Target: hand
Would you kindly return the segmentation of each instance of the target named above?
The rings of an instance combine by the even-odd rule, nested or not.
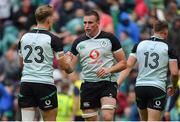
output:
[[[167,88],[167,92],[168,96],[173,96],[175,92],[175,89],[171,86]]]
[[[65,59],[67,63],[71,63],[71,62],[73,58],[73,54],[69,51],[65,54]]]
[[[96,73],[99,78],[104,76],[109,73],[110,73],[109,68],[103,68],[103,67],[99,69]]]
[[[170,113],[169,112],[165,112],[164,115],[165,121],[170,121]]]

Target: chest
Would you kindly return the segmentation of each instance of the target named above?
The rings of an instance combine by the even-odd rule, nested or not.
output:
[[[85,41],[84,41],[78,44],[76,48],[81,57],[87,56],[87,55],[91,57],[91,58],[95,58],[100,56],[109,55],[107,54],[111,53],[112,47],[112,45],[109,39],[90,39]]]

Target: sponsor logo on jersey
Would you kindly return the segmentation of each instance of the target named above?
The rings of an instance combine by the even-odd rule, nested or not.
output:
[[[97,50],[92,50],[89,55],[90,58],[94,60],[99,58],[100,54],[101,53]]]
[[[92,61],[88,63],[91,64],[102,64],[103,62],[103,61],[99,59],[100,55],[100,52],[97,50],[92,50],[89,55],[90,59],[92,59]]]

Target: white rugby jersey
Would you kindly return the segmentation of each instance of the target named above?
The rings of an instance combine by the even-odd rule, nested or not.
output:
[[[22,75],[21,82],[30,82],[37,83],[50,84],[54,84],[53,75],[53,66],[54,53],[60,52],[63,51],[63,47],[62,40],[59,39],[59,38],[48,31],[44,29],[33,29],[32,31],[25,33],[19,42],[19,47],[18,45],[20,55],[23,59],[23,63],[24,65]]]
[[[166,87],[167,75],[169,61],[173,60],[177,60],[176,54],[175,53],[173,49],[169,47],[167,43],[165,43],[165,40],[163,40],[157,37],[153,36],[148,40],[145,40],[134,46],[134,47],[131,54],[129,55],[134,56],[137,58],[139,73],[138,71],[138,76],[136,82],[136,86],[152,86],[157,87],[165,91],[166,91]]]
[[[86,35],[87,34],[83,34],[78,38],[76,39],[72,46],[71,52],[75,55],[78,55],[79,53],[81,68],[82,66],[82,73],[84,81],[93,82],[97,82],[105,80],[113,82],[116,82],[117,78],[117,73],[110,73],[100,78],[97,77],[96,72],[102,67],[113,67],[111,66],[115,65],[116,61],[112,53],[122,49],[119,41],[115,36],[110,33],[104,32],[105,31],[100,31],[95,37],[91,38]]]

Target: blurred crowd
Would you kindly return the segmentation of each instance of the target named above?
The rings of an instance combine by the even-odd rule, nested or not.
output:
[[[100,22],[100,26],[102,30],[113,33],[119,40],[125,52],[127,58],[134,44],[140,42],[141,40],[148,39],[152,34],[152,29],[153,23],[157,20],[165,20],[169,23],[169,27],[170,35],[169,33],[168,43],[176,50],[179,61],[180,59],[180,0],[2,0],[0,3],[0,119],[5,121],[6,120],[20,120],[20,112],[17,100],[19,89],[21,74],[17,49],[17,43],[24,33],[36,26],[36,22],[34,12],[37,7],[44,4],[51,4],[54,8],[54,15],[53,13],[54,24],[51,29],[52,33],[58,35],[62,40],[64,44],[64,51],[66,52],[70,50],[73,42],[83,31],[83,17],[85,12],[92,9],[98,11],[101,18]],[[57,66],[57,62],[55,58],[54,63],[54,78],[58,91],[58,104],[59,104],[57,120],[61,121],[64,120],[73,120],[74,116],[81,116],[81,113],[76,103],[79,96],[77,90],[80,86],[81,81],[81,66],[77,64],[75,73],[68,75],[61,71]],[[135,68],[124,82],[119,89],[117,97],[117,106],[115,120],[119,121],[121,120],[126,121],[138,121],[139,119],[138,113],[135,101],[134,87],[137,74],[137,69]],[[178,112],[180,116],[180,103],[176,102],[171,111],[171,120],[178,120]],[[35,120],[40,120],[41,116],[38,111],[34,119]],[[180,97],[178,101],[180,102]]]

